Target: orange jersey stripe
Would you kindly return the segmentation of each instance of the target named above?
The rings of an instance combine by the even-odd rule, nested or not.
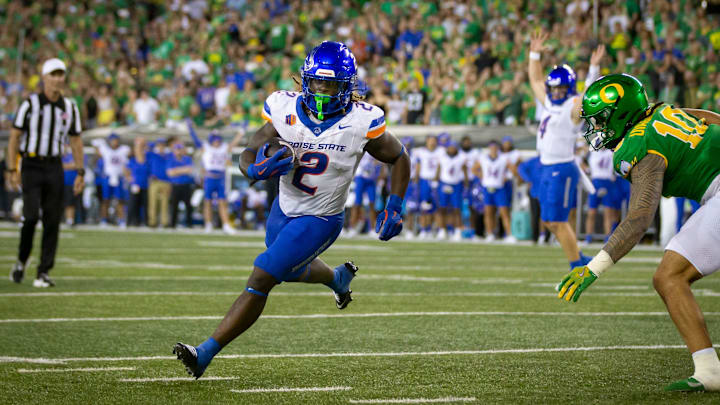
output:
[[[386,125],[383,124],[382,126],[368,132],[367,131],[366,137],[370,139],[373,139],[378,137],[384,133],[386,129]]]

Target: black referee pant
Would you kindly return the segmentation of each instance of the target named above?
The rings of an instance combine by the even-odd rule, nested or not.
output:
[[[38,274],[47,273],[53,267],[58,243],[59,229],[63,208],[63,170],[61,161],[59,157],[49,158],[23,158],[22,163],[22,169],[23,225],[21,231],[21,235],[18,258],[22,263],[26,263],[31,253],[35,230],[38,220],[42,219],[43,226],[41,253],[40,263],[38,267]],[[42,218],[39,215],[42,208]]]
[[[172,184],[171,196],[170,200],[171,208],[171,227],[175,228],[177,224],[179,209],[179,204],[182,200],[185,206],[185,221],[187,229],[192,227],[192,216],[193,208],[191,204],[191,200],[193,189],[193,184]]]

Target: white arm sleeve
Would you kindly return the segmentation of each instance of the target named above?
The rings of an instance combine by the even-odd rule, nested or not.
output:
[[[599,78],[599,75],[600,69],[598,65],[590,65],[585,82],[585,86],[584,88],[586,89],[595,81]]]

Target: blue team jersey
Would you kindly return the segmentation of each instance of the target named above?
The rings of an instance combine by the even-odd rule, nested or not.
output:
[[[64,170],[64,185],[73,185],[77,174],[77,170],[73,169],[68,170]],[[62,163],[65,164],[74,162],[73,156],[71,153],[67,153],[62,156]]]
[[[131,184],[139,186],[142,189],[146,189],[148,186],[148,181],[150,173],[150,165],[146,157],[145,161],[141,165],[135,157],[131,157],[128,162],[127,167],[131,174]]]
[[[193,164],[192,158],[189,156],[182,156],[179,160],[172,156],[167,161],[167,170],[179,167],[192,166]],[[176,176],[168,176],[171,183],[179,185],[184,184],[191,184],[195,182],[192,176],[188,174],[183,174]]]

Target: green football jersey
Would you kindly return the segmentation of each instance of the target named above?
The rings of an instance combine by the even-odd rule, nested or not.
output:
[[[613,156],[614,169],[619,174],[627,178],[632,167],[648,154],[655,154],[662,157],[666,163],[666,169],[663,186],[663,196],[685,197],[699,202],[710,184],[720,172],[720,125],[709,125],[678,108],[663,103],[654,107],[652,113],[633,127],[616,147]]]

